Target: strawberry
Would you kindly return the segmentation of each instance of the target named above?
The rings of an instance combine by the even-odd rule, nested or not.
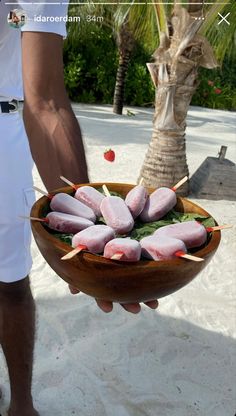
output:
[[[104,152],[104,156],[105,160],[110,161],[108,162],[113,162],[115,159],[115,152],[111,149],[108,150]]]

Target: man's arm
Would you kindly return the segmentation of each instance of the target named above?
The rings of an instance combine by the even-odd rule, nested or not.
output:
[[[25,97],[24,112],[24,121],[30,144],[32,155],[44,183],[48,191],[63,186],[59,176],[63,175],[75,183],[81,183],[88,182],[87,169],[80,129],[71,107],[64,85],[62,54],[62,37],[54,34],[33,32],[24,32],[22,36],[23,66],[23,76]],[[99,307],[105,312],[110,312],[113,307],[112,302],[100,300],[96,300]],[[129,312],[138,313],[142,307],[137,303],[121,305]],[[155,299],[145,304],[154,310],[159,305]],[[77,289],[70,287],[72,294],[79,293]]]
[[[37,166],[40,175],[48,191],[49,191],[64,185],[58,176],[63,175],[75,183],[84,183],[89,181],[87,172],[87,168],[83,144],[79,125],[73,112],[64,85],[62,47],[63,41],[61,36],[49,33],[29,32],[24,32],[22,35],[22,59],[24,90],[25,98],[23,116],[33,158]]]

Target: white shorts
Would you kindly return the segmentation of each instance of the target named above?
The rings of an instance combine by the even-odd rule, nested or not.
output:
[[[33,187],[32,172],[33,162],[31,156],[27,137],[22,119],[18,112],[7,114],[0,114],[0,282],[11,283],[22,279],[26,277],[31,269],[32,263],[30,251],[31,236],[30,221],[22,219],[18,216],[28,216],[35,199]]]

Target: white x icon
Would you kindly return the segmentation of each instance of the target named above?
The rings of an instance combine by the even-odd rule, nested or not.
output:
[[[230,25],[230,21],[229,23],[227,19],[226,19],[230,14],[230,12],[228,12],[226,16],[222,16],[219,12],[218,14],[221,18],[221,19],[218,23],[219,26],[224,20],[228,25]]]

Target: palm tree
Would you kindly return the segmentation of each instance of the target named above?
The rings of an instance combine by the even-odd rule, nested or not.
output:
[[[113,20],[113,28],[115,35],[119,58],[113,101],[113,112],[117,114],[122,114],[124,102],[125,82],[128,68],[136,42],[142,41],[142,43],[151,44],[153,40],[154,34],[153,29],[155,32],[154,25],[150,22],[153,20],[152,11],[149,7],[141,2],[140,4],[133,0],[126,4],[119,4],[114,13]]]
[[[110,0],[109,4],[90,1],[80,5],[80,13],[81,21],[79,25],[73,23],[68,26],[68,32],[67,45],[74,44],[74,46],[79,43],[81,29],[85,31],[90,31],[91,23],[86,23],[86,17],[88,14],[96,16],[101,16],[102,18],[96,22],[96,26],[100,26],[106,27],[112,31],[117,46],[118,54],[118,65],[117,69],[113,100],[113,112],[117,114],[122,114],[124,102],[125,82],[129,64],[136,42],[140,40],[149,44],[151,43],[154,37],[152,31],[154,25],[150,23],[150,19],[153,19],[152,10],[144,5],[137,5],[134,0],[126,4],[117,4],[117,0]],[[70,7],[69,12],[72,16],[78,13],[78,7],[75,7],[74,0]],[[148,26],[146,22],[149,22]]]
[[[125,80],[128,69],[129,64],[135,44],[135,40],[132,32],[129,27],[128,19],[126,18],[120,26],[117,32],[116,37],[116,41],[118,49],[119,57],[119,61],[117,70],[113,101],[113,112],[116,114],[122,114],[124,102]]]
[[[219,37],[219,28],[211,28],[218,14],[229,10],[232,14],[231,25],[224,28],[224,33],[220,38],[221,46],[217,45],[221,52],[220,56],[221,61],[225,52],[221,45],[226,45],[233,36],[235,31],[235,12],[232,5],[224,6],[231,1],[226,0],[224,4],[204,5],[204,1],[196,0],[189,1],[187,7],[179,6],[180,1],[176,2],[171,12],[164,2],[157,3],[153,0],[152,6],[155,11],[159,37],[159,45],[153,54],[154,62],[147,64],[155,89],[155,109],[153,123],[153,132],[150,144],[147,151],[138,181],[142,181],[145,186],[157,187],[164,186],[170,187],[184,177],[189,174],[186,156],[185,138],[186,120],[187,112],[193,95],[198,84],[197,77],[199,67],[212,68],[218,66],[213,50],[206,36],[214,43]],[[188,195],[188,182],[179,189],[182,195]]]

